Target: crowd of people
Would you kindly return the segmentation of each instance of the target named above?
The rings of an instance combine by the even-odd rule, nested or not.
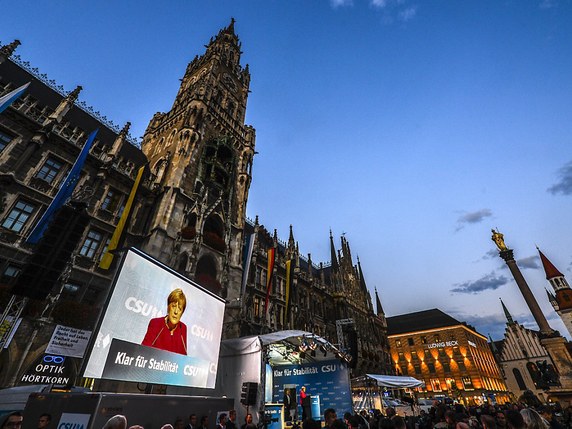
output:
[[[447,405],[436,400],[428,412],[421,410],[417,416],[399,416],[393,408],[386,408],[383,413],[379,410],[368,411],[364,410],[357,414],[345,413],[341,419],[333,408],[324,410],[323,423],[319,420],[307,417],[299,424],[293,421],[291,429],[364,429],[572,429],[572,405],[564,409],[558,406],[541,405],[534,407],[516,404],[471,406],[467,408],[460,404]],[[236,421],[236,410],[231,410],[228,414],[224,413],[219,414],[215,428],[209,424],[208,416],[203,416],[199,419],[196,414],[190,414],[188,424],[179,418],[173,424],[167,423],[160,429],[257,429],[263,424],[255,425],[252,414],[247,414],[244,422],[240,427]],[[117,415],[110,418],[101,429],[145,429],[137,424],[129,426],[126,417],[122,415]],[[3,421],[0,429],[18,429],[22,427],[23,417],[21,413],[16,412],[7,416]],[[38,429],[48,429],[51,418],[50,414],[42,414],[38,422]]]
[[[563,409],[556,404],[556,406],[543,405],[536,407],[530,407],[514,404],[473,406],[467,408],[460,404],[448,405],[435,401],[429,412],[421,410],[417,416],[399,416],[393,408],[385,408],[385,414],[378,410],[371,412],[363,411],[358,414],[345,413],[343,417],[339,419],[334,409],[329,409],[324,412],[325,429],[572,429],[572,406]],[[307,420],[302,423],[302,429],[320,429],[314,422]]]

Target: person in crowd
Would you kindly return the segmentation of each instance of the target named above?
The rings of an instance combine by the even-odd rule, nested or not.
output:
[[[395,424],[392,418],[384,417],[380,419],[378,429],[395,429]]]
[[[1,429],[19,429],[22,427],[23,421],[23,415],[19,412],[12,412],[6,417],[2,423]]]
[[[183,419],[178,417],[175,421],[173,426],[174,428],[175,429],[184,429],[185,427],[185,425]]]
[[[219,416],[218,420],[218,424],[217,429],[226,429],[227,415],[226,413],[221,413]]]
[[[347,429],[347,425],[340,419],[335,419],[330,427],[330,429]]]
[[[508,410],[506,413],[506,425],[507,429],[527,429],[522,415],[519,411],[515,410]]]
[[[388,407],[385,409],[385,413],[386,417],[391,419],[392,418],[396,415],[396,410],[392,407]]]
[[[446,420],[446,417],[447,409],[444,404],[439,404],[436,410],[433,428],[436,429],[448,429],[448,424]]]
[[[470,419],[468,415],[464,412],[459,412],[461,413],[455,413],[455,418],[456,424],[455,429],[470,429]]]
[[[497,429],[495,418],[491,415],[487,414],[482,414],[480,420],[483,427],[483,429]]]
[[[505,413],[501,410],[497,410],[495,415],[495,419],[496,423],[498,429],[506,429],[507,425]]]
[[[367,411],[368,410],[363,409],[359,414],[359,416],[362,420],[361,424],[359,425],[365,429],[370,429],[369,415]]]
[[[398,415],[397,415],[392,418],[392,419],[395,429],[406,429],[406,422],[404,418]]]
[[[455,410],[448,409],[445,413],[445,422],[446,424],[448,429],[455,429],[457,423]]]
[[[203,415],[200,420],[200,424],[199,428],[202,429],[208,429],[208,416],[204,415]]]
[[[104,425],[102,429],[127,429],[127,420],[125,416],[123,415],[116,415],[112,417],[111,417]]]
[[[253,423],[253,419],[252,414],[248,413],[245,417],[245,422],[241,427],[241,429],[257,429],[256,425]]]
[[[161,428],[162,429],[174,429],[172,425],[167,423],[168,424],[164,424]]]
[[[308,418],[304,420],[302,424],[302,429],[321,429],[321,425],[320,421],[315,420],[310,418]]]
[[[331,428],[331,427],[333,423],[337,418],[337,416],[336,412],[333,408],[329,408],[324,411],[324,424],[325,428]]]
[[[50,424],[51,420],[51,415],[48,413],[44,413],[40,415],[37,426],[37,429],[47,429]]]
[[[226,423],[226,429],[237,429],[236,422],[236,416],[237,418],[236,410],[233,409],[229,411],[228,419]]]
[[[198,429],[198,424],[197,415],[195,414],[191,414],[189,417],[189,424],[184,428],[187,429]]]
[[[550,429],[564,429],[564,427],[554,416],[554,414],[552,409],[549,405],[545,405],[538,408],[538,411],[542,418],[547,422]]]
[[[348,421],[348,429],[360,429],[360,425],[362,424],[361,418],[357,415],[353,415],[355,416],[351,416]]]
[[[416,426],[420,429],[432,429],[432,421],[430,416],[425,410],[421,409],[417,418],[416,422]]]
[[[527,429],[548,429],[548,424],[534,409],[530,408],[523,408],[520,412],[522,416],[525,423]]]
[[[148,326],[147,331],[141,344],[147,346],[180,354],[187,355],[187,326],[180,320],[186,308],[186,297],[182,289],[179,288],[172,291],[167,298],[167,316],[155,318],[150,320]]]

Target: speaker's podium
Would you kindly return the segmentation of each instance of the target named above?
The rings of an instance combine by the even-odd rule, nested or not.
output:
[[[264,424],[265,428],[270,429],[284,429],[284,407],[282,403],[266,403],[265,405]]]

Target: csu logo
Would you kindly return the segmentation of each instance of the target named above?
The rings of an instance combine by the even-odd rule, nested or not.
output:
[[[329,364],[327,365],[322,365],[321,370],[324,373],[328,373],[337,371],[336,370],[336,365],[334,364]]]

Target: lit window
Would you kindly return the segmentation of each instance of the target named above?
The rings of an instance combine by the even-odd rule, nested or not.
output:
[[[76,295],[80,288],[80,285],[71,283],[66,283],[64,286],[63,290],[63,294],[66,295]]]
[[[119,204],[121,198],[121,194],[115,190],[111,189],[109,189],[101,206],[101,209],[104,210],[114,213],[117,208]]]
[[[8,265],[0,277],[0,281],[4,283],[9,283],[16,278],[19,274],[21,270],[20,267],[13,265]]]
[[[396,340],[396,347],[400,347],[402,346],[401,341],[402,340]]]
[[[53,158],[48,158],[42,167],[37,173],[35,177],[44,181],[50,184],[52,184],[59,171],[61,170],[62,164],[61,162]]]
[[[13,140],[13,137],[0,130],[0,152],[2,152],[5,147]]]
[[[474,390],[473,384],[471,378],[472,377],[462,377],[462,382],[465,390]]]
[[[432,389],[435,392],[441,392],[442,390],[439,379],[431,379],[430,381]]]
[[[90,230],[84,242],[80,251],[81,255],[91,259],[93,258],[102,241],[102,234],[94,230]]]
[[[29,203],[22,201],[18,201],[9,213],[3,222],[1,227],[3,227],[16,232],[20,232],[21,231],[33,212],[35,208],[35,206]]]

